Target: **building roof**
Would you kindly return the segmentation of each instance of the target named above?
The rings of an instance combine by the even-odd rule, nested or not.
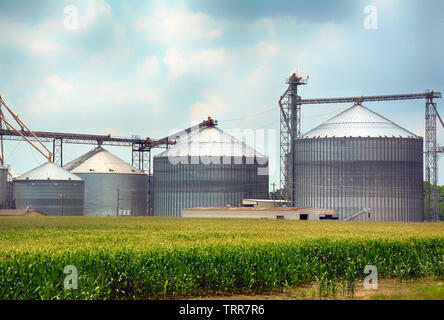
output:
[[[125,174],[144,174],[144,173],[101,147],[97,147],[92,150],[66,164],[64,168],[76,174],[90,173]]]
[[[81,181],[81,178],[62,168],[51,162],[46,162],[38,167],[23,174],[13,180],[59,180],[57,181],[66,180],[74,180]]]
[[[274,203],[288,203],[291,201],[279,199],[244,199],[241,201],[246,202],[257,202]]]
[[[247,207],[241,206],[243,207],[204,207],[186,208],[186,210],[205,211],[296,211],[304,209],[308,209],[308,207]]]
[[[0,216],[19,216],[34,215],[38,215],[47,216],[47,214],[35,209],[0,209]]]
[[[326,121],[317,127],[302,135],[303,138],[345,137],[390,137],[413,138],[419,138],[419,137],[389,120],[365,107],[359,104],[355,104],[355,105]]]
[[[239,157],[246,157],[267,158],[267,156],[263,155],[236,138],[216,127],[206,127],[194,132],[187,136],[181,139],[175,144],[171,146],[167,150],[156,156],[157,157],[173,157],[194,156],[199,157],[203,156],[214,157],[220,156]]]

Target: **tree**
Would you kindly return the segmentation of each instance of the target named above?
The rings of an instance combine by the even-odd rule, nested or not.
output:
[[[438,218],[440,221],[444,221],[444,186],[437,186],[439,195],[438,214]],[[425,200],[424,202],[424,218],[426,221],[428,217],[425,216],[427,211],[427,204]],[[425,193],[427,185],[427,182],[424,182],[424,200],[425,198]]]
[[[274,200],[284,200],[284,196],[283,189],[277,189],[273,192],[274,191],[269,192],[269,199]]]

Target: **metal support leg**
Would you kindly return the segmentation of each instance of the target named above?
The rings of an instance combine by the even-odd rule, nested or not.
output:
[[[61,139],[53,139],[53,163],[54,163],[59,166],[63,166],[63,139],[59,138]]]
[[[426,100],[425,113],[425,155],[426,177],[425,204],[426,202],[426,219],[429,221],[437,221],[438,216],[439,196],[437,186],[437,165],[438,153],[436,139],[436,113],[433,100],[431,98]]]

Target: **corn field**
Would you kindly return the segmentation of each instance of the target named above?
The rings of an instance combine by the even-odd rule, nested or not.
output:
[[[426,277],[444,278],[444,223],[357,223],[336,222],[204,219],[60,217],[0,219],[0,299],[138,299],[177,298],[212,294],[255,293],[269,292],[317,282],[321,296],[340,291],[353,292],[357,282],[365,279],[364,266],[376,265],[379,278],[416,279]],[[76,266],[78,274],[78,289],[64,290],[64,266]]]

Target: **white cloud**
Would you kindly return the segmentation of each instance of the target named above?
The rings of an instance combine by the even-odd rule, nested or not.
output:
[[[196,66],[202,66],[210,68],[214,68],[222,66],[227,63],[228,63],[232,60],[223,48],[218,49],[202,50],[197,52],[190,57],[190,63]]]
[[[146,34],[148,40],[166,44],[173,44],[189,42],[199,40],[198,41],[219,38],[222,34],[222,29],[219,22],[217,22],[208,15],[202,13],[189,11],[187,8],[178,8],[168,7],[163,4],[148,7],[148,15],[136,20],[134,27],[135,31]]]
[[[176,79],[182,76],[185,72],[187,68],[187,61],[183,54],[178,50],[174,48],[169,48],[166,52],[165,56],[163,60],[166,65],[168,68],[173,78]]]
[[[45,84],[53,89],[55,89],[60,93],[64,93],[73,88],[73,84],[72,83],[68,81],[64,81],[57,75],[52,75],[48,77],[44,80]]]
[[[144,61],[140,73],[144,76],[151,77],[158,73],[160,69],[160,63],[157,57],[158,56],[153,55],[146,58]]]
[[[262,58],[270,58],[276,56],[280,53],[280,50],[275,43],[271,42],[262,42],[252,47],[248,48],[248,55],[251,56],[258,56]]]
[[[101,19],[111,17],[112,15],[112,9],[110,5],[104,0],[89,0],[87,6],[85,11],[84,9],[84,14],[79,17],[79,25],[80,29],[86,30],[90,29],[100,21]]]
[[[217,119],[222,113],[228,109],[228,105],[221,100],[215,92],[208,91],[204,91],[203,94],[205,100],[203,102],[199,101],[192,104],[189,111],[190,119],[192,122],[196,121],[200,122],[210,116]]]
[[[218,68],[228,68],[232,62],[236,60],[234,56],[228,54],[224,48],[210,49],[191,52],[185,54],[180,50],[176,48],[168,48],[164,57],[163,61],[167,67],[173,80],[180,78],[186,73],[198,70],[201,77],[204,76],[204,72],[213,71]]]
[[[145,103],[150,105],[154,105],[160,103],[163,99],[163,94],[161,90],[159,89],[150,89],[140,88],[136,90],[134,90],[134,96],[137,100]]]
[[[0,46],[17,47],[21,48],[28,54],[32,56],[42,56],[51,53],[58,53],[64,51],[64,47],[55,40],[56,36],[63,28],[62,22],[55,20],[51,20],[31,26],[18,22],[7,19],[0,19],[0,30],[13,30],[12,36],[8,37],[4,36],[0,37]]]

